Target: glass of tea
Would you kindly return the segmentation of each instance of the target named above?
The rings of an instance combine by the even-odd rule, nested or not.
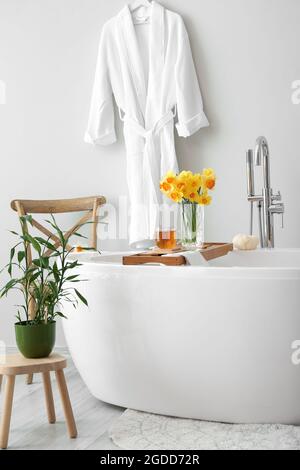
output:
[[[176,235],[176,231],[175,229],[171,229],[167,230],[162,229],[157,231],[157,247],[163,250],[170,250],[175,249],[177,244]]]

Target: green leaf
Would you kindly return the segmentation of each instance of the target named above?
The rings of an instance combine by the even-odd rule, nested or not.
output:
[[[20,238],[22,238],[27,242],[33,246],[33,248],[37,251],[40,256],[41,252],[41,247],[37,240],[33,237],[27,233],[26,233]]]
[[[10,261],[12,261],[14,257],[15,253],[15,247],[13,247],[10,251]]]
[[[68,318],[62,313],[60,312],[55,312],[54,316],[58,316],[63,318],[66,319]]]
[[[9,276],[12,276],[12,263],[9,263],[8,267],[8,271],[7,269]]]
[[[79,266],[79,264],[77,263],[79,263],[77,259],[76,261],[72,262],[68,262],[66,265],[66,269],[74,269],[74,268]]]
[[[59,271],[57,265],[57,264],[58,263],[54,262],[52,270],[53,272],[54,277],[56,282],[58,283],[60,282],[60,278]]]
[[[21,317],[19,309],[16,316],[17,321],[20,322],[21,322]]]
[[[37,268],[38,267],[32,266],[30,267],[26,270],[25,277],[29,276],[31,273],[36,272]]]
[[[11,230],[9,230],[10,233],[14,235],[18,236],[20,235],[16,232]]]
[[[57,248],[51,243],[47,240],[46,240],[41,237],[35,237],[38,242],[42,245],[55,252],[57,251]]]
[[[17,255],[19,264],[22,262],[25,257],[25,252],[23,251],[19,251]]]
[[[42,266],[42,262],[40,258],[36,258],[38,259],[34,259],[32,262],[32,264],[33,264],[38,267],[41,268]]]
[[[71,281],[79,277],[79,274],[75,274],[77,275],[72,275],[66,278],[65,280],[67,281]]]
[[[84,296],[76,289],[74,289],[77,296],[81,301],[82,302],[87,306],[88,306],[88,303]]]
[[[9,289],[15,285],[17,280],[15,279],[11,279],[5,286],[6,291],[8,289]]]
[[[52,221],[48,220],[47,219],[47,223],[48,223],[55,229],[56,233],[57,233],[62,245],[65,246],[65,245],[67,241],[64,236],[63,232],[62,231],[58,226],[54,217],[52,213],[51,216]]]
[[[49,258],[46,256],[42,257],[41,256],[40,260],[43,268],[48,269],[49,267]]]
[[[29,277],[29,282],[32,283],[40,276],[40,271],[39,271],[34,274],[32,275],[34,276]]]
[[[49,259],[46,257],[39,257],[41,258],[34,259],[32,262],[34,265],[40,268],[48,269],[49,265]]]
[[[52,290],[56,292],[57,290],[57,285],[55,281],[50,280],[49,282],[48,280],[50,287],[51,285]]]
[[[88,237],[83,235],[78,232],[75,232],[71,235],[86,239],[88,239]]]
[[[28,215],[20,216],[20,220],[24,223],[25,223],[29,222],[32,225],[33,218],[31,214],[26,214]]]
[[[4,297],[4,295],[7,295],[8,291],[14,288],[20,281],[19,279],[11,279],[3,288],[0,293],[0,298]]]

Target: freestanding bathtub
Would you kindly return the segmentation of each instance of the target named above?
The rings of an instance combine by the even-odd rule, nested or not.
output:
[[[89,280],[78,285],[89,301],[89,309],[81,305],[77,311],[67,311],[69,319],[64,322],[65,335],[75,365],[92,394],[100,400],[124,407],[172,416],[236,423],[273,423],[300,424],[300,367],[292,363],[292,343],[300,337],[300,250],[261,250],[254,252],[234,252],[203,267],[122,266],[120,254],[104,254],[92,257],[82,257],[81,274]]]

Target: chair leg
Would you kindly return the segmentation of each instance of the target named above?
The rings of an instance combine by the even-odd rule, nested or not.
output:
[[[56,422],[56,418],[55,411],[53,396],[51,382],[50,374],[49,372],[45,372],[42,374],[43,378],[44,389],[46,404],[48,419],[49,423],[52,424]]]
[[[6,449],[8,444],[8,440],[10,427],[11,416],[13,400],[14,389],[15,381],[15,376],[7,376],[6,379],[3,402],[3,410],[0,428],[0,446],[2,449]]]
[[[26,380],[27,385],[31,385],[33,381],[33,374],[28,374]]]
[[[56,377],[61,398],[65,417],[68,431],[70,438],[77,438],[77,432],[76,425],[69,396],[66,382],[63,369],[55,371]]]

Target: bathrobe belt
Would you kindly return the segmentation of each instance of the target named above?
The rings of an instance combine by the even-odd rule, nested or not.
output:
[[[160,175],[157,159],[155,153],[155,137],[158,136],[160,132],[168,123],[174,119],[175,115],[171,109],[159,119],[151,129],[147,130],[134,119],[127,115],[126,114],[122,116],[121,110],[119,110],[121,120],[126,124],[130,126],[131,130],[141,137],[145,138],[145,144],[143,152],[143,176],[144,198],[144,204],[151,206],[154,205],[158,205],[157,193],[159,189],[159,185],[160,181],[155,181],[155,173]],[[150,237],[153,236],[157,227],[155,217],[148,217],[148,230]],[[152,207],[147,207],[150,212]]]

